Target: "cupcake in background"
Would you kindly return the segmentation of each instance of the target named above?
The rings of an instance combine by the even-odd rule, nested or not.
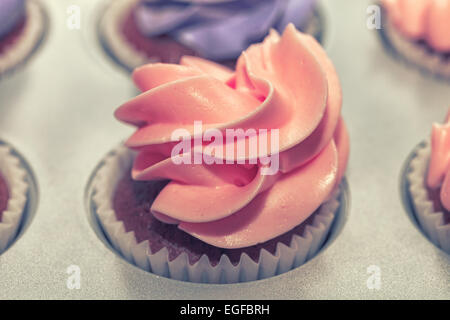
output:
[[[101,20],[100,29],[101,40],[105,49],[120,64],[130,70],[149,62],[178,63],[182,55],[194,55],[228,65],[232,67],[239,56],[250,44],[262,41],[272,28],[282,33],[288,23],[293,23],[299,29],[313,35],[317,38],[321,38],[321,25],[316,9],[316,0],[144,0],[115,0],[107,7]]]
[[[136,127],[136,132],[119,148],[104,161],[94,180],[94,200],[98,217],[113,247],[129,261],[143,269],[170,278],[194,282],[231,283],[267,278],[293,269],[316,255],[327,238],[340,207],[341,183],[346,167],[349,153],[349,139],[344,121],[341,117],[342,96],[340,82],[333,65],[322,48],[313,37],[299,32],[291,23],[281,36],[273,30],[262,43],[252,45],[239,57],[235,71],[198,57],[183,57],[179,65],[158,63],[142,66],[134,71],[133,80],[143,93],[120,107],[114,114],[119,120]],[[258,154],[253,154],[247,149],[237,157],[233,150],[238,150],[238,141],[224,141],[230,129],[249,131],[254,130],[255,135],[245,133],[244,142],[249,144],[257,138]],[[172,135],[180,130],[184,132],[182,140],[195,147],[180,153],[187,162],[179,163],[177,147],[180,140]],[[216,137],[213,142],[220,149],[210,150],[207,137],[212,133],[225,135],[223,146]],[[267,155],[271,158],[270,165],[279,164],[275,171],[268,173]],[[195,128],[200,120],[204,129]],[[195,146],[200,137],[205,141]],[[200,162],[196,162],[196,155],[201,155]],[[221,160],[208,163],[206,159]]]
[[[422,229],[433,243],[448,253],[450,253],[450,109],[444,124],[433,123],[431,138],[431,142],[418,149],[417,153],[410,165],[410,171],[408,175],[410,186],[409,188],[418,222]]]
[[[383,33],[386,39],[394,50],[408,61],[423,69],[433,74],[446,79],[450,79],[450,0],[382,0],[381,2],[384,9],[384,26]]]
[[[24,0],[2,0],[0,3],[0,37],[4,41],[6,36],[12,34],[16,31],[20,32],[23,27],[24,22],[25,18],[25,9]]]
[[[8,72],[13,70],[31,56],[43,38],[46,23],[43,12],[37,1],[33,0],[0,0],[0,76]]]
[[[27,193],[28,185],[25,179],[26,175],[26,171],[21,166],[19,159],[12,154],[10,147],[0,145],[0,254],[10,245],[15,238],[21,222],[27,199]]]

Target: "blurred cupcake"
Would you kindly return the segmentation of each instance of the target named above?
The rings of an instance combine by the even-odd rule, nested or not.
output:
[[[394,50],[406,59],[422,69],[426,70],[437,76],[450,79],[450,0],[382,0],[385,16],[383,34]]]
[[[235,71],[198,57],[183,57],[180,64],[150,64],[139,68],[132,74],[136,85],[143,93],[120,107],[115,114],[119,120],[137,127],[136,133],[122,146],[106,159],[96,176],[94,200],[99,218],[113,246],[129,261],[148,271],[176,279],[195,282],[230,283],[261,279],[285,272],[302,264],[317,253],[326,239],[339,207],[340,185],[348,160],[349,142],[346,127],[340,115],[342,100],[340,83],[332,63],[315,39],[299,32],[290,24],[281,37],[275,30],[260,44],[252,45],[240,56]],[[240,138],[235,139],[236,130],[241,130]]]
[[[444,124],[433,123],[431,138],[431,144],[428,143],[418,149],[417,154],[411,162],[408,177],[410,185],[409,189],[413,202],[418,222],[431,241],[436,245],[448,253],[450,253],[450,110]]]
[[[42,40],[45,28],[45,20],[42,10],[36,1],[30,0],[0,0],[0,76],[8,72],[13,70],[31,56]]]
[[[9,245],[14,240],[21,222],[22,215],[24,210],[27,199],[27,190],[28,186],[26,180],[25,181],[26,174],[25,170],[21,167],[19,159],[12,155],[10,148],[2,145],[0,145],[0,255]]]
[[[240,53],[253,43],[261,41],[269,32],[272,27],[281,33],[290,21],[298,28],[319,38],[321,37],[321,24],[316,10],[316,0],[191,0],[187,1],[175,0],[115,0],[107,7],[101,20],[100,29],[101,39],[105,48],[116,61],[130,71],[137,67],[150,62],[178,63],[182,55],[195,55],[231,66],[233,66]]]

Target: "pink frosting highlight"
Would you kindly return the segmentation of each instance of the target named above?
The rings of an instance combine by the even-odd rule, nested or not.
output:
[[[405,37],[415,40],[425,40],[430,47],[439,52],[450,52],[450,0],[383,0],[383,4],[387,11],[392,22]]]
[[[434,123],[432,128],[431,143],[431,148],[432,148],[430,161],[428,171],[427,182],[427,186],[432,189],[440,189],[440,199],[444,208],[450,211],[450,109],[446,119],[445,124]]]
[[[289,25],[281,37],[275,30],[260,44],[253,45],[240,56],[235,71],[196,57],[184,57],[179,65],[165,64],[150,64],[134,70],[133,80],[143,93],[117,109],[115,114],[118,119],[138,128],[125,144],[138,152],[132,171],[133,178],[137,180],[170,179],[169,183],[156,198],[151,209],[155,217],[165,223],[178,224],[179,228],[207,243],[221,248],[242,248],[264,242],[285,233],[304,221],[328,198],[343,176],[348,161],[349,140],[345,124],[340,115],[342,96],[340,83],[332,63],[315,39],[296,30],[293,25]],[[215,128],[223,132],[227,129],[269,129],[279,129],[279,145],[280,171],[274,175],[261,175],[263,164],[186,164],[176,165],[171,158],[172,147],[179,142],[170,140],[172,132],[182,127],[190,133],[190,139],[196,139],[193,125],[194,121],[202,121],[204,133],[207,129]],[[251,155],[247,152],[244,159],[251,160]],[[225,155],[214,155],[228,160]]]

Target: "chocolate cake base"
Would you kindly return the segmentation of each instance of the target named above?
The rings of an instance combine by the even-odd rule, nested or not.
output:
[[[277,245],[280,241],[289,247],[293,235],[302,235],[306,225],[311,224],[315,214],[311,215],[307,220],[290,231],[278,237],[261,244],[245,248],[237,249],[225,249],[212,246],[192,236],[177,228],[177,226],[163,223],[156,219],[150,211],[151,205],[154,199],[167,182],[143,182],[133,181],[129,172],[120,181],[116,188],[113,201],[113,205],[116,216],[116,218],[124,223],[126,232],[134,231],[138,243],[148,240],[151,252],[155,253],[165,247],[169,250],[169,260],[172,261],[184,252],[188,255],[189,263],[193,264],[199,260],[204,254],[208,256],[212,266],[217,265],[220,261],[221,256],[224,254],[228,256],[233,265],[238,265],[241,255],[245,253],[256,262],[259,260],[260,250],[264,248],[270,253],[275,254]]]
[[[6,183],[6,181],[0,173],[0,222],[2,221],[3,213],[6,210],[9,198],[9,192],[8,187]]]

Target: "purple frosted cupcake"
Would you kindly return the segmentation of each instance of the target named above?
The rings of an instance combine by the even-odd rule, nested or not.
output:
[[[195,55],[228,65],[233,65],[240,54],[244,50],[251,44],[261,41],[269,32],[271,28],[281,32],[291,22],[299,29],[307,33],[312,34],[317,38],[321,38],[321,28],[316,9],[316,0],[221,0],[217,1],[203,0],[182,1],[178,0],[162,1],[137,0],[131,1],[119,0],[113,2],[106,10],[101,22],[101,36],[105,48],[117,62],[130,70],[149,62],[155,62],[178,63],[182,55]]]
[[[45,26],[45,20],[42,10],[36,1],[30,0],[0,0],[0,76],[5,73],[12,70],[27,59],[35,50],[43,37]]]
[[[0,3],[0,37],[2,40],[2,45],[6,37],[12,34],[23,29],[23,23],[25,19],[25,9],[24,0],[2,0]]]

